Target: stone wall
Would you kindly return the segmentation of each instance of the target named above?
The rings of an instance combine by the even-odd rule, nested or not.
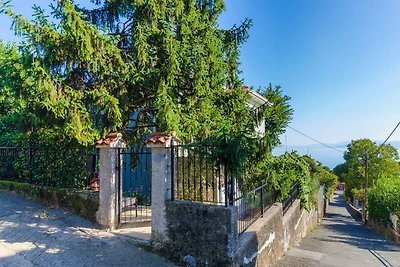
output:
[[[204,266],[228,266],[232,265],[233,252],[236,251],[237,239],[236,207],[232,207],[216,206],[184,201],[166,201],[166,213],[168,242],[159,250],[164,254],[173,260],[179,263],[188,263],[189,265]]]
[[[325,186],[320,186],[320,189],[318,193],[318,221],[319,223],[322,219],[327,210],[326,210],[329,204],[329,199],[326,199],[325,196]]]
[[[283,241],[284,251],[287,251],[288,248],[297,245],[300,241],[304,234],[304,229],[307,224],[307,219],[304,211],[300,209],[300,200],[296,199],[292,206],[286,213],[283,217]]]
[[[199,203],[180,201],[166,201],[166,223],[168,238],[163,245],[158,248],[161,253],[181,265],[198,266],[267,266],[280,259],[287,249],[298,244],[317,224],[323,217],[326,206],[323,193],[322,198],[317,201],[318,205],[324,207],[316,207],[308,211],[301,209],[298,198],[283,216],[282,203],[276,203],[272,206],[243,233],[238,237],[237,232],[237,208],[220,206],[206,205]]]
[[[368,226],[369,226],[373,229],[380,234],[384,235],[387,238],[397,243],[398,244],[400,244],[400,233],[394,229],[390,226],[385,226],[380,223],[376,220],[371,218],[372,219],[368,219]]]
[[[346,202],[346,208],[347,210],[353,218],[357,221],[362,221],[362,213],[352,205],[348,202],[347,204]]]
[[[266,211],[263,217],[255,221],[240,237],[238,241],[238,249],[235,254],[233,266],[267,266],[281,257],[284,253],[283,244],[283,223],[282,203],[276,203]]]
[[[0,180],[0,189],[2,189],[20,194],[26,197],[53,207],[60,208],[64,208],[93,222],[96,222],[96,214],[99,204],[99,197],[97,192],[93,192],[70,189],[63,189],[52,187],[37,186],[26,183],[14,182],[12,181]]]

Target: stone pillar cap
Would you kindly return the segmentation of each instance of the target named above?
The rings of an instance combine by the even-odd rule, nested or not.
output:
[[[112,132],[108,134],[107,134],[105,138],[100,139],[96,141],[94,145],[97,147],[109,146],[111,148],[122,148],[126,147],[126,141],[125,141],[121,138],[123,137],[121,133],[116,132]]]
[[[154,132],[150,134],[150,138],[149,138],[143,142],[148,146],[155,146],[153,145],[169,147],[171,143],[171,139],[173,140],[174,144],[178,144],[179,143],[179,139],[176,136],[176,132],[174,131],[169,135],[168,135],[164,132]]]

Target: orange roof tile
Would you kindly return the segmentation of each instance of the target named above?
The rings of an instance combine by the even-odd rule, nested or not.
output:
[[[108,134],[107,134],[105,138],[102,138],[96,141],[94,145],[109,145],[114,141],[117,139],[118,132],[112,132]],[[125,143],[125,141],[123,140],[121,141]]]
[[[169,141],[171,140],[171,136],[167,136],[164,132],[154,132],[150,134],[150,138],[144,141],[146,145],[147,144],[151,143],[155,144],[159,143],[164,144]]]

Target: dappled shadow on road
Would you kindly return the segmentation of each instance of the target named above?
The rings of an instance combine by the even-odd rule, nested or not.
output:
[[[322,237],[316,237],[313,239],[328,242],[336,242],[345,243],[363,249],[385,251],[396,251],[400,252],[400,247],[393,242],[386,239],[367,227],[361,222],[354,220],[346,210],[346,205],[343,200],[341,195],[337,195],[335,201],[331,204],[332,208],[331,211],[326,214],[324,218],[324,223],[320,226],[333,234]]]
[[[330,201],[329,206],[334,207],[345,207],[345,204],[341,202],[331,202]]]
[[[328,242],[336,242],[345,243],[363,249],[372,250],[387,251],[391,251],[400,252],[400,248],[388,241],[380,238],[370,237],[372,236],[355,235],[351,236],[349,232],[348,235],[330,235],[326,237],[320,238],[315,238],[313,239]],[[337,230],[342,227],[347,227],[342,225],[339,226],[333,225],[333,229]],[[342,231],[345,233],[348,231]]]
[[[99,230],[91,223],[77,216],[58,209],[48,209],[41,205],[27,200],[17,195],[2,192],[0,199],[1,212],[0,221],[0,266],[100,266],[126,266],[130,265],[141,266],[153,266],[170,265],[163,259],[158,257],[130,244],[116,235],[106,231]]]

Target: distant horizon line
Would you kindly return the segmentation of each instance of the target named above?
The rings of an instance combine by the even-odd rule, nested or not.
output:
[[[318,143],[302,144],[291,144],[286,145],[282,143],[282,144],[277,147],[277,148],[280,147],[302,147],[306,148],[312,146],[320,147],[328,149],[330,148],[324,146],[324,145]],[[341,147],[346,146],[352,142],[350,141],[340,141],[342,142],[330,143],[325,143],[323,144],[331,146],[336,147]],[[387,141],[388,144],[395,143],[395,145],[396,145],[400,146],[400,140],[391,140]],[[384,142],[384,140],[371,140],[374,142],[378,144],[380,144]],[[358,139],[354,139],[352,140],[356,140]]]

